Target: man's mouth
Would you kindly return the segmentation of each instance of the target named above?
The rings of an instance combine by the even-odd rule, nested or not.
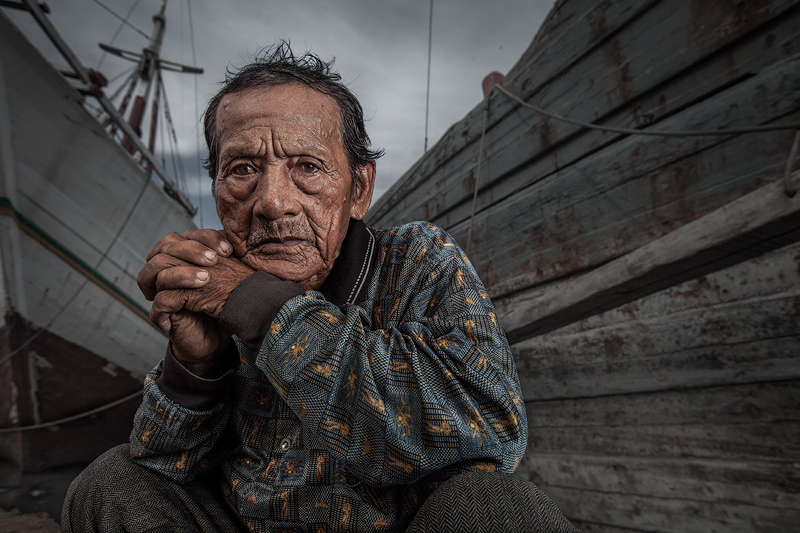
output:
[[[289,236],[284,238],[266,238],[257,243],[252,246],[248,246],[249,249],[253,249],[265,246],[273,245],[296,246],[305,243],[310,242],[306,239]]]
[[[247,240],[247,249],[250,251],[260,248],[298,246],[304,243],[308,243],[315,244],[315,239],[313,233],[310,229],[297,224],[280,225],[273,222],[261,225],[253,230]]]

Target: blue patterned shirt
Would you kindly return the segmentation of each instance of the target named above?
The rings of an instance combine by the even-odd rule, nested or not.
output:
[[[159,386],[163,362],[146,378],[144,401],[137,414],[131,438],[131,452],[137,462],[180,482],[207,474],[218,476],[231,506],[251,531],[403,531],[429,493],[447,477],[472,469],[513,472],[525,451],[527,422],[515,365],[505,336],[486,291],[466,256],[448,234],[430,223],[413,223],[388,230],[367,230],[367,250],[343,291],[359,301],[335,305],[321,292],[309,291],[282,302],[257,351],[235,336],[240,363],[213,404],[190,410],[169,398]]]

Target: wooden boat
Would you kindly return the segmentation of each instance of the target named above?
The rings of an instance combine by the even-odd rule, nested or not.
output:
[[[167,340],[148,320],[148,306],[134,280],[150,247],[166,232],[193,228],[193,208],[170,182],[153,179],[142,163],[148,161],[160,176],[164,172],[128,124],[117,115],[117,127],[127,131],[133,158],[84,107],[84,99],[100,95],[95,74],[87,72],[65,48],[80,90],[41,56],[0,11],[0,280],[0,309],[4,316],[0,342],[0,457],[16,467],[2,472],[35,471],[58,465],[87,462],[112,445],[127,440],[133,414],[139,403],[143,377],[162,358]],[[28,8],[40,21],[58,47],[66,47],[34,1],[24,0]],[[89,414],[110,404],[114,407],[70,422],[52,422]]]
[[[499,85],[374,204],[367,222],[382,228],[421,218],[444,226],[464,247],[486,284],[512,343],[523,387],[530,431],[527,454],[517,473],[541,486],[576,524],[588,532],[796,531],[800,522],[800,243],[800,161],[793,156],[800,119],[800,2],[793,0],[738,2],[727,0],[558,0],[528,49]],[[676,136],[651,136],[637,133],[657,130],[678,132]],[[597,125],[637,130],[625,133],[593,129]],[[692,132],[723,129],[730,133],[694,136]],[[521,105],[512,96],[546,111],[550,116]],[[796,129],[768,129],[790,124]]]

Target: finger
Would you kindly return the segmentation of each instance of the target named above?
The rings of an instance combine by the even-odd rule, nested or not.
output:
[[[155,287],[157,292],[168,290],[185,289],[191,289],[201,287],[208,283],[209,277],[209,272],[200,268],[191,266],[177,266],[161,270],[157,273]]]
[[[227,257],[232,251],[232,246],[223,233],[220,231],[209,229],[201,229],[197,230],[188,230],[181,235],[183,238],[198,241],[223,256]]]
[[[161,250],[161,254],[169,255],[173,257],[198,266],[210,266],[215,265],[218,252],[202,243],[194,240],[181,240],[183,241],[164,244]]]
[[[182,310],[186,300],[181,291],[165,291],[156,295],[154,299],[149,313],[151,321],[161,330],[167,332],[171,329],[171,314]]]
[[[151,306],[149,314],[152,323],[160,330],[168,334],[172,326],[170,318],[171,314],[167,312],[162,311],[154,306]]]
[[[163,270],[179,266],[188,266],[188,263],[169,255],[163,254],[158,254],[149,260],[139,272],[137,276],[137,284],[147,300],[153,300],[157,291],[157,275]]]
[[[154,256],[160,253],[163,246],[169,243],[185,240],[184,238],[179,235],[175,233],[171,233],[164,236],[148,253],[146,257],[146,261],[150,261]]]

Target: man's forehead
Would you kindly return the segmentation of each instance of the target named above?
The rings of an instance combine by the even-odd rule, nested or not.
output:
[[[266,144],[268,141],[279,148],[284,155],[308,155],[327,160],[335,149],[329,142],[322,141],[314,136],[298,135],[270,135],[268,139],[257,130],[247,132],[237,134],[233,133],[227,137],[221,137],[222,147],[221,154],[225,157],[264,155],[267,150]]]
[[[252,122],[256,125],[260,123],[266,126],[273,125],[294,125],[322,135],[340,134],[340,116],[338,103],[330,96],[299,83],[281,84],[283,85],[250,88],[225,95],[222,99],[216,113],[217,131],[218,135],[223,134],[225,128],[234,127],[238,124]]]

